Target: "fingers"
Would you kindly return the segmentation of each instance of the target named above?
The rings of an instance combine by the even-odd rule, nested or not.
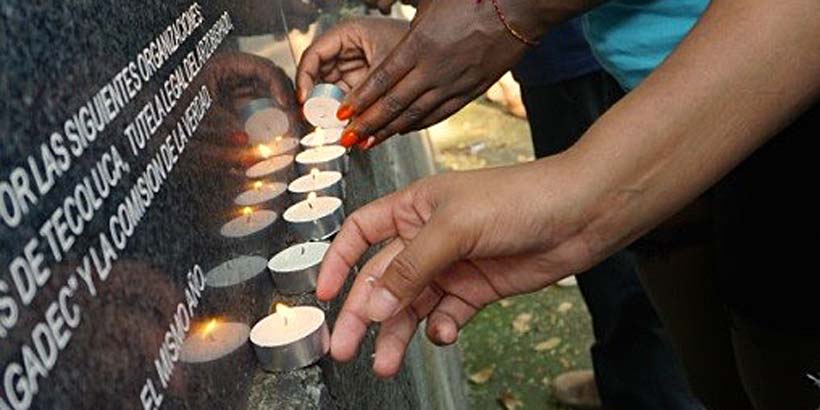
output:
[[[401,191],[376,200],[362,207],[347,218],[327,252],[323,261],[317,281],[317,298],[325,301],[333,299],[341,289],[351,268],[355,265],[365,251],[372,245],[396,236],[397,231],[393,216],[393,209],[401,200],[401,195],[407,195],[407,191]]]
[[[410,72],[414,66],[417,59],[417,42],[406,41],[406,36],[382,62],[367,77],[364,81],[352,90],[346,97],[337,114],[342,120],[347,119],[357,113],[365,113],[375,103],[386,96],[390,90]],[[381,103],[381,107],[386,108],[389,114],[402,112],[419,94],[424,91],[429,80],[420,78],[412,83],[408,82],[403,83],[402,88],[395,90]],[[371,117],[366,123],[359,119],[354,119],[346,130],[355,132],[359,138],[366,137],[387,123],[381,117]],[[389,119],[395,116],[390,114]],[[378,113],[371,113],[372,116]]]
[[[438,345],[450,345],[457,341],[459,329],[463,328],[466,324],[478,311],[475,307],[456,296],[452,295],[445,295],[439,303],[428,316],[427,331],[428,338],[434,343]]]
[[[417,120],[424,114],[435,106],[437,93],[427,94],[426,89],[422,88],[427,86],[419,71],[412,71],[365,111],[353,119],[350,125],[346,127],[346,133],[353,132],[356,136],[357,141],[373,135],[377,132],[383,134],[386,138],[395,134],[394,132],[385,135],[384,125],[394,122],[397,118],[402,117],[406,120],[413,117]],[[420,96],[428,96],[418,101]]]
[[[391,377],[398,373],[402,363],[404,355],[417,327],[419,320],[412,309],[404,309],[401,313],[384,322],[381,327],[375,342],[375,348],[376,352],[373,367],[374,373],[378,376],[384,378]]]
[[[368,261],[358,275],[337,318],[331,338],[331,356],[337,361],[349,361],[355,357],[370,322],[365,315],[365,306],[372,287],[369,282],[381,276],[389,263],[403,248],[402,241],[394,240]]]
[[[313,44],[304,51],[298,66],[296,78],[297,93],[300,103],[304,103],[307,98],[309,92],[317,81],[320,76],[320,70],[323,63],[331,60],[342,52],[342,38],[338,30],[332,30],[318,38]]]
[[[392,261],[381,278],[375,282],[373,291],[368,302],[367,315],[372,321],[381,322],[393,316],[411,303],[432,280],[436,275],[444,271],[460,258],[460,240],[456,232],[448,227],[452,224],[449,219],[433,217]]]

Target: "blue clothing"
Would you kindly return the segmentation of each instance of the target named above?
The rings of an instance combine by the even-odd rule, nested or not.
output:
[[[708,6],[710,0],[612,0],[586,13],[584,17],[584,32],[594,54],[600,64],[627,90],[633,89],[670,54],[688,33]]]
[[[545,36],[540,39],[540,44],[535,48],[527,52],[519,63],[512,71],[514,77],[522,86],[531,86],[548,85],[575,78],[601,69],[597,63],[583,35],[582,23],[580,18],[576,18],[562,24],[548,32]]]

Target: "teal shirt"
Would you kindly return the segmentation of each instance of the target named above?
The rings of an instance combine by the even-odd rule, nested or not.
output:
[[[669,55],[688,33],[708,6],[710,0],[612,0],[587,13],[584,18],[584,31],[593,53],[603,67],[618,80],[622,87],[629,91],[634,88],[660,64]]]

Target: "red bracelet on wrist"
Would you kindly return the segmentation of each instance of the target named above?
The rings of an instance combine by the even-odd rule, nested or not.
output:
[[[493,6],[500,21],[511,35],[512,35],[517,39],[527,45],[533,47],[537,46],[539,42],[535,40],[532,40],[526,37],[511,26],[508,22],[505,15],[502,11],[498,2],[500,0],[491,0]],[[483,0],[476,0],[477,3],[481,3]]]

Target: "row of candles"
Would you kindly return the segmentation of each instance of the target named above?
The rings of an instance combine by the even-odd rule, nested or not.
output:
[[[238,195],[233,203],[240,208],[238,214],[220,227],[220,234],[237,256],[206,273],[206,284],[210,289],[227,288],[250,282],[271,281],[280,293],[290,295],[302,294],[314,291],[320,265],[329,246],[328,239],[338,232],[344,219],[343,201],[345,192],[344,176],[349,166],[346,149],[338,144],[345,122],[338,121],[335,114],[345,93],[332,84],[317,84],[303,108],[305,116],[317,129],[299,140],[277,136],[288,130],[287,117],[270,98],[250,101],[242,110],[246,133],[261,160],[244,171],[251,183],[247,190]],[[314,363],[326,354],[329,348],[329,334],[324,312],[315,306],[289,306],[277,304],[274,312],[260,320],[251,329],[247,324],[214,319],[208,320],[185,339],[180,359],[189,363],[211,362],[231,354],[250,340],[256,357],[264,370],[283,371],[304,367]],[[281,213],[291,235],[299,242],[271,255],[273,227],[289,197],[293,203]],[[249,283],[253,288],[262,288],[265,283]],[[299,176],[294,179],[294,167]],[[267,270],[271,275],[261,275]]]

